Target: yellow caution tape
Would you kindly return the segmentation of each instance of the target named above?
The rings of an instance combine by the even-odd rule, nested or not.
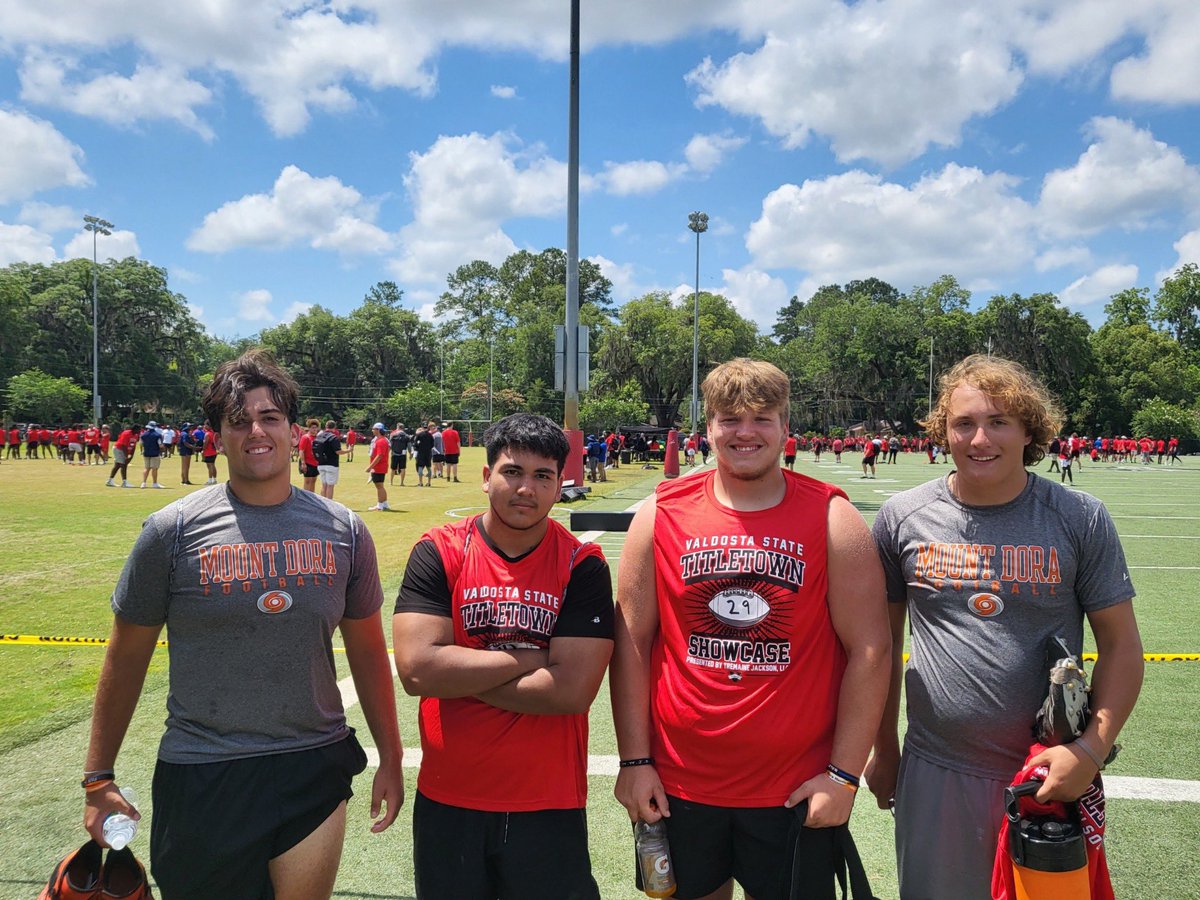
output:
[[[0,634],[0,645],[6,644],[12,645],[73,647],[84,646],[103,647],[109,643],[108,638],[76,637],[18,634]],[[167,647],[167,641],[159,640],[156,646]]]
[[[109,642],[107,638],[53,636],[19,634],[0,634],[0,645],[11,645],[71,647],[85,646],[94,647],[105,647]],[[1200,653],[1144,653],[1144,660],[1148,662],[1200,662]],[[1096,653],[1084,653],[1083,660],[1095,663],[1098,657]],[[168,644],[167,640],[159,640],[156,645],[165,648]],[[335,647],[334,652],[344,652],[343,648]],[[903,659],[908,660],[907,652]],[[393,652],[390,647],[387,652]]]

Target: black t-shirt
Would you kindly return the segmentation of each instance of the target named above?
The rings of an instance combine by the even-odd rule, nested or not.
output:
[[[407,450],[411,440],[411,436],[407,432],[399,431],[392,434],[389,440],[391,452],[396,455],[403,455]]]
[[[434,443],[432,434],[427,431],[419,432],[413,437],[413,444],[415,452],[418,456],[427,457],[431,456]]]
[[[562,608],[554,628],[553,637],[569,637],[612,638],[614,633],[614,609],[608,564],[601,558],[593,556],[584,559],[573,569],[564,595]],[[443,562],[432,539],[422,539],[413,548],[396,602],[395,612],[415,612],[451,617],[452,601]],[[528,554],[516,558],[508,557],[495,546],[480,524],[477,528],[479,536],[503,559],[514,563]]]

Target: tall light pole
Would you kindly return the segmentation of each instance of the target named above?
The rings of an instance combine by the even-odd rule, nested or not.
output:
[[[696,235],[696,272],[694,302],[693,331],[693,376],[691,410],[691,430],[692,434],[698,434],[699,408],[698,385],[698,360],[699,338],[698,328],[699,308],[700,235],[706,231],[708,226],[708,216],[702,212],[691,212],[689,216],[689,227]]]
[[[93,423],[98,426],[101,418],[101,400],[98,388],[98,272],[97,249],[97,234],[111,235],[112,223],[101,218],[89,215],[84,215],[85,229],[93,234],[93,336]]]

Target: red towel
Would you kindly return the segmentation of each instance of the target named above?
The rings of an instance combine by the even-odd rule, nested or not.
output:
[[[1101,775],[1097,773],[1093,783],[1077,802],[1083,834],[1085,838],[1092,900],[1115,900],[1111,884],[1104,847],[1105,819],[1105,798]],[[1016,896],[1012,864],[1009,854],[1008,835],[1009,822],[1006,816],[1001,826],[992,877],[992,900],[1015,900]],[[1058,801],[1040,803],[1032,796],[1018,798],[1019,809],[1022,817],[1048,816],[1069,821],[1067,805]],[[1033,780],[1044,781],[1048,773],[1047,766],[1031,766],[1028,761],[1045,751],[1046,747],[1036,743],[1031,746],[1024,768],[1014,778],[1011,784],[1016,785]]]

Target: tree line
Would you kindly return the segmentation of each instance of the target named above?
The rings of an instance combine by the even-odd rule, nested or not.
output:
[[[1050,293],[997,295],[971,310],[971,294],[949,275],[904,293],[876,277],[821,287],[808,299],[794,297],[778,311],[771,333],[763,334],[721,294],[699,293],[699,377],[723,360],[743,354],[765,358],[779,365],[792,379],[793,428],[830,434],[852,426],[914,434],[928,406],[930,380],[969,353],[989,352],[1019,361],[1041,375],[1068,415],[1067,428],[1089,434],[1169,433],[1200,438],[1200,269],[1187,263],[1157,289],[1133,288],[1112,295],[1098,329]],[[563,320],[567,256],[554,247],[538,253],[519,250],[498,266],[478,259],[450,272],[430,323],[405,307],[402,288],[387,280],[373,285],[347,316],[316,306],[290,322],[235,341],[209,335],[187,310],[186,298],[170,289],[166,270],[133,257],[98,266],[100,390],[105,421],[199,418],[198,396],[217,365],[254,343],[269,348],[303,386],[302,413],[356,423],[379,420],[414,422],[431,418],[484,421],[523,409],[562,420],[562,396],[553,389],[554,327]],[[656,291],[615,306],[611,283],[590,260],[580,262],[580,323],[590,327],[591,383],[580,404],[581,426],[588,431],[642,422],[685,424],[692,387],[693,300]],[[78,259],[46,264],[17,263],[0,270],[0,379],[5,420],[61,422],[91,418],[92,263]]]

